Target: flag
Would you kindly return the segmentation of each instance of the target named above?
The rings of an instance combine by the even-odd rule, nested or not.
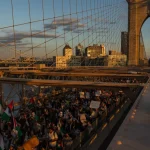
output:
[[[11,115],[9,111],[9,110],[8,106],[5,111],[3,113],[1,117],[2,119],[3,120],[8,122],[10,119]]]
[[[29,102],[28,106],[29,108],[33,108],[34,104],[34,100],[33,97],[32,97]]]
[[[15,116],[12,116],[13,122],[13,129],[17,131],[17,134],[19,138],[23,135],[21,130],[19,126],[18,127],[17,122],[15,118],[13,117]]]
[[[13,128],[15,129],[17,127],[17,123],[15,118],[13,116]]]
[[[4,150],[4,142],[3,137],[0,133],[0,150]]]
[[[34,118],[37,122],[39,119],[39,118],[36,114]]]
[[[15,126],[17,127],[15,128],[18,132],[18,138],[20,138],[23,134],[19,126]]]
[[[29,102],[31,105],[32,103],[33,105],[34,101],[33,97],[32,97]]]
[[[8,103],[8,107],[12,112],[12,110],[14,106],[13,102],[14,104],[13,99],[10,103],[9,105]]]

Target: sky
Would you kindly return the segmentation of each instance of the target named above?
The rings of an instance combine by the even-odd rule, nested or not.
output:
[[[42,58],[51,57],[55,55],[62,55],[62,50],[66,43],[70,45],[75,52],[75,46],[79,43],[85,47],[94,44],[104,44],[107,50],[115,50],[120,51],[121,31],[127,31],[128,27],[127,24],[128,20],[127,5],[126,0],[1,0],[0,3],[0,50],[3,55],[0,56],[0,59],[7,59],[21,56],[28,57],[38,57]],[[146,21],[142,29],[143,33],[144,41],[146,45],[146,51],[149,51],[148,33],[150,21]]]
[[[148,18],[144,24],[142,28],[142,33],[145,47],[146,54],[147,58],[150,58],[150,18]]]

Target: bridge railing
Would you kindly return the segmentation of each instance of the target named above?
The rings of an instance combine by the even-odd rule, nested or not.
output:
[[[74,141],[71,147],[73,147],[70,149],[74,150],[72,149],[77,149],[81,147],[86,143],[89,142],[89,144],[92,144],[92,141],[91,138],[95,139],[96,137],[97,136],[93,136],[97,133],[98,129],[100,131],[101,129],[101,131],[105,128],[107,124],[111,122],[112,119],[111,118],[115,115],[113,114],[118,113],[117,110],[122,109],[123,109],[122,107],[126,102],[127,104],[127,100],[123,97],[123,98],[118,105],[115,105],[113,110],[108,112],[107,116],[104,112],[99,118],[97,118],[92,122],[91,126],[87,127],[84,131],[80,132],[80,135],[74,139]],[[90,142],[89,140],[90,140],[91,140]],[[128,100],[129,102],[129,99]]]

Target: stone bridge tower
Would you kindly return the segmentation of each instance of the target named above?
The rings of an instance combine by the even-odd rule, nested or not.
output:
[[[142,26],[145,21],[150,15],[150,0],[127,0],[129,6],[128,11],[129,15],[128,24],[128,29],[129,35],[128,40],[128,65],[139,65],[140,55],[140,35]]]

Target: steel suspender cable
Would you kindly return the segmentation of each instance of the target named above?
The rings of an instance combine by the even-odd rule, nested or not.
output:
[[[5,43],[0,39],[0,45],[6,47],[15,54],[15,58],[17,61],[18,56],[22,56],[37,57],[38,52],[34,50],[40,47],[41,51],[39,51],[41,60],[45,60],[54,56],[62,56],[62,50],[66,43],[68,43],[73,51],[79,43],[85,48],[92,44],[104,44],[107,50],[111,49],[115,49],[116,51],[120,51],[120,45],[121,41],[120,39],[120,35],[122,31],[127,31],[127,15],[126,15],[124,19],[119,19],[121,13],[127,14],[127,8],[127,4],[125,0],[61,0],[61,3],[57,0],[38,0],[38,4],[41,9],[42,7],[42,12],[37,12],[37,19],[33,20],[34,16],[32,16],[31,11],[36,8],[31,8],[32,1],[28,0],[28,8],[29,12],[28,13],[29,21],[20,22],[17,24],[15,24],[14,7],[14,1],[12,0],[10,1],[12,10],[12,19],[13,23],[3,27],[0,27],[0,30],[7,29],[11,27],[13,28],[13,32],[11,33],[11,37],[13,34],[14,49],[11,48],[9,43]],[[31,47],[26,47],[27,49],[23,51],[21,47],[16,48],[16,38],[20,33],[21,39],[31,39]],[[15,31],[15,27],[21,28],[23,24],[25,27],[30,26],[30,33],[21,34],[21,31]],[[32,28],[36,29],[34,22],[35,23],[42,24],[42,27],[37,28],[40,29],[35,33]],[[45,10],[44,5],[47,3],[52,8],[49,12]],[[35,62],[31,62],[30,66],[36,63],[36,59]],[[50,21],[49,24],[46,24],[46,21]],[[73,60],[73,65],[76,65],[74,61]],[[39,17],[42,16],[42,18]],[[21,51],[21,53],[18,52]]]
[[[16,60],[16,37],[15,32],[14,19],[14,11],[13,4],[13,0],[11,0],[12,14],[12,19],[13,23],[12,27],[13,27],[14,41],[15,51],[15,55],[14,56]]]

